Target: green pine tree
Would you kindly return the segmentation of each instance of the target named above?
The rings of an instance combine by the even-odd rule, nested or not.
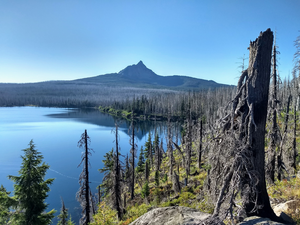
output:
[[[159,170],[155,171],[155,182],[156,186],[159,186],[159,171],[157,171]]]
[[[100,188],[103,189],[104,196],[107,196],[111,191],[113,179],[114,160],[114,149],[105,154],[104,158],[106,159],[102,160],[103,164],[104,162],[104,166],[103,168],[98,170],[100,173],[104,173],[102,184],[100,184]]]
[[[145,144],[145,148],[144,153],[145,158],[150,160],[151,165],[152,164],[153,156],[153,148],[152,144],[151,135],[149,131],[148,139]]]
[[[59,215],[57,217],[61,220],[59,220],[57,225],[74,225],[74,224],[71,219],[71,216],[70,217],[69,221],[68,219],[67,221],[68,215],[68,210],[65,206],[63,199],[61,197],[62,207]]]
[[[159,142],[159,136],[157,130],[155,133],[155,137],[153,143],[153,149],[155,149],[159,148],[159,144],[160,140]]]
[[[67,225],[75,225],[75,224],[72,220],[71,214],[68,221],[67,220]]]
[[[29,148],[24,149],[24,156],[21,156],[22,160],[23,160],[21,168],[19,171],[19,176],[9,176],[9,178],[15,182],[14,187],[14,191],[15,197],[19,202],[16,213],[15,212],[12,224],[31,225],[43,225],[50,224],[55,212],[54,209],[49,212],[45,212],[48,205],[44,202],[48,195],[47,193],[50,191],[49,185],[53,183],[54,178],[45,180],[46,173],[50,166],[42,162],[43,158],[42,154],[36,150],[32,139],[29,144]]]
[[[141,193],[142,198],[147,198],[150,194],[150,190],[148,182],[145,182],[145,184],[143,186]]]
[[[16,206],[17,202],[14,198],[9,196],[10,194],[10,192],[7,192],[5,188],[1,184],[0,191],[0,225],[3,225],[8,224],[9,219],[11,214],[10,208],[14,206]]]
[[[141,173],[144,172],[145,168],[145,162],[144,153],[143,146],[141,146],[141,148],[139,156],[139,161],[138,161],[136,169],[137,173]]]

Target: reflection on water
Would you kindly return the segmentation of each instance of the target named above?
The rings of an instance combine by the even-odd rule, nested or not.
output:
[[[104,154],[115,147],[113,130],[116,119],[108,115],[106,115],[94,109],[65,109],[33,107],[9,107],[7,108],[0,108],[0,146],[1,150],[0,165],[0,185],[3,184],[8,191],[13,191],[13,182],[7,179],[7,175],[18,175],[22,161],[20,156],[24,153],[20,150],[27,148],[31,139],[33,139],[37,149],[43,154],[45,162],[50,165],[46,178],[55,178],[48,197],[46,201],[49,205],[48,210],[55,208],[58,214],[61,207],[60,201],[60,197],[63,197],[66,206],[71,214],[74,221],[78,223],[81,211],[79,204],[76,200],[75,195],[79,188],[78,179],[83,167],[78,168],[83,150],[77,147],[77,143],[86,128],[91,139],[91,143],[90,147],[95,151],[90,158],[91,165],[90,170],[91,189],[93,193],[97,192],[96,187],[101,183],[103,175],[98,172],[98,169],[104,167],[102,162]],[[145,142],[150,131],[153,136],[156,128],[161,138],[165,138],[166,127],[164,122],[138,121],[135,126],[138,128],[137,137],[138,150]],[[128,131],[130,122],[123,120],[118,121],[120,127],[119,140],[122,155],[126,155],[130,149]],[[54,224],[58,223],[56,219],[52,223]]]
[[[109,128],[114,129],[116,120],[119,126],[119,129],[127,134],[132,132],[128,132],[128,128],[130,127],[130,121],[120,118],[113,117],[107,114],[105,114],[96,109],[90,108],[86,108],[84,109],[71,109],[66,112],[55,114],[48,114],[47,117],[66,119],[72,119],[79,122],[101,126]],[[140,120],[135,122],[135,129],[137,129],[136,135],[139,140],[142,140],[149,131],[153,133],[156,129],[159,134],[166,133],[166,121],[158,121]],[[175,129],[180,133],[180,125],[173,123],[172,126],[174,132]]]

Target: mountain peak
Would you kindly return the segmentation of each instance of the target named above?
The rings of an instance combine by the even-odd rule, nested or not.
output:
[[[143,60],[140,60],[137,65],[142,66],[142,65],[145,66],[143,62],[141,61]]]
[[[158,76],[151,70],[147,68],[141,60],[136,64],[134,64],[130,66],[128,66],[124,69],[119,72],[118,74],[125,78],[130,79],[134,79],[135,81],[139,80],[149,80],[153,79]]]

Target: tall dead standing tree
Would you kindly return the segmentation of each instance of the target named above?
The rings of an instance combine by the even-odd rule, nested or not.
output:
[[[187,115],[186,130],[186,134],[184,138],[185,138],[185,151],[186,163],[185,167],[186,171],[186,184],[188,181],[188,177],[190,174],[190,167],[192,162],[191,158],[192,154],[192,124],[191,111],[191,107],[189,102],[189,109]]]
[[[213,193],[217,194],[216,205],[213,216],[213,218],[227,216],[229,213],[233,219],[233,209],[236,205],[236,198],[240,192],[242,207],[236,211],[244,211],[248,217],[254,215],[269,218],[276,221],[280,220],[275,214],[271,208],[266,187],[265,174],[265,129],[267,114],[267,107],[269,90],[272,46],[273,40],[273,32],[269,29],[259,35],[259,36],[254,42],[250,42],[249,53],[249,68],[243,72],[238,82],[236,95],[231,102],[232,107],[228,114],[220,120],[222,129],[214,139],[214,152],[210,155],[211,171],[210,179],[214,181],[213,189]]]
[[[113,188],[112,192],[113,198],[113,207],[117,212],[117,214],[119,221],[122,217],[122,209],[121,204],[122,206],[121,197],[121,172],[119,156],[119,146],[118,142],[119,140],[118,129],[118,125],[119,124],[115,123],[115,141],[116,145],[114,157],[114,173],[113,171],[114,177]]]
[[[271,111],[270,115],[271,119],[271,126],[269,134],[270,140],[270,144],[268,150],[268,162],[266,168],[266,176],[269,181],[269,182],[274,183],[275,181],[275,170],[276,150],[279,146],[278,145],[280,141],[281,137],[280,138],[280,133],[277,122],[277,105],[278,101],[277,96],[277,57],[276,57],[279,53],[277,49],[276,42],[276,37],[275,39],[273,48],[272,63],[272,87],[270,103],[270,107]]]
[[[199,141],[198,152],[197,156],[198,156],[197,162],[199,170],[201,168],[202,152],[202,146],[203,130],[203,125],[202,118],[199,123]]]
[[[169,170],[169,177],[171,178],[173,175],[173,169],[175,162],[174,163],[173,148],[172,142],[171,127],[171,123],[170,118],[171,120],[170,112],[168,115],[168,120],[167,127],[168,125],[167,132],[167,155],[169,159],[169,164],[168,162]]]
[[[134,123],[133,110],[132,113],[131,130],[130,144],[131,146],[130,154],[131,153],[130,163],[131,165],[131,176],[130,183],[131,199],[134,199],[134,193],[135,175],[135,160],[136,156],[137,146],[135,142],[135,130]]]
[[[90,144],[90,139],[88,135],[87,134],[87,130],[85,130],[85,131],[81,136],[81,138],[78,143],[78,147],[80,148],[84,148],[85,151],[84,151],[82,155],[82,159],[78,167],[82,164],[83,164],[83,170],[81,174],[80,173],[79,181],[80,187],[76,195],[77,200],[79,201],[82,208],[82,217],[80,220],[80,224],[88,225],[90,222],[92,217],[92,213],[90,201],[91,197],[90,195],[89,178],[89,157],[91,154],[92,149],[87,146]]]

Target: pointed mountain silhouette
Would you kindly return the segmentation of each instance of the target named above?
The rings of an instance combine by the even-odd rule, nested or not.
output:
[[[155,73],[150,69],[146,67],[142,61],[140,61],[136,64],[128,66],[124,69],[117,73],[113,73],[75,80],[73,82],[101,83],[109,85],[118,86],[144,87],[153,88],[160,88],[183,89],[187,89],[194,90],[214,88],[229,86],[231,85],[219,84],[214,81],[201,79],[185,76],[176,75],[170,76],[160,76]]]

